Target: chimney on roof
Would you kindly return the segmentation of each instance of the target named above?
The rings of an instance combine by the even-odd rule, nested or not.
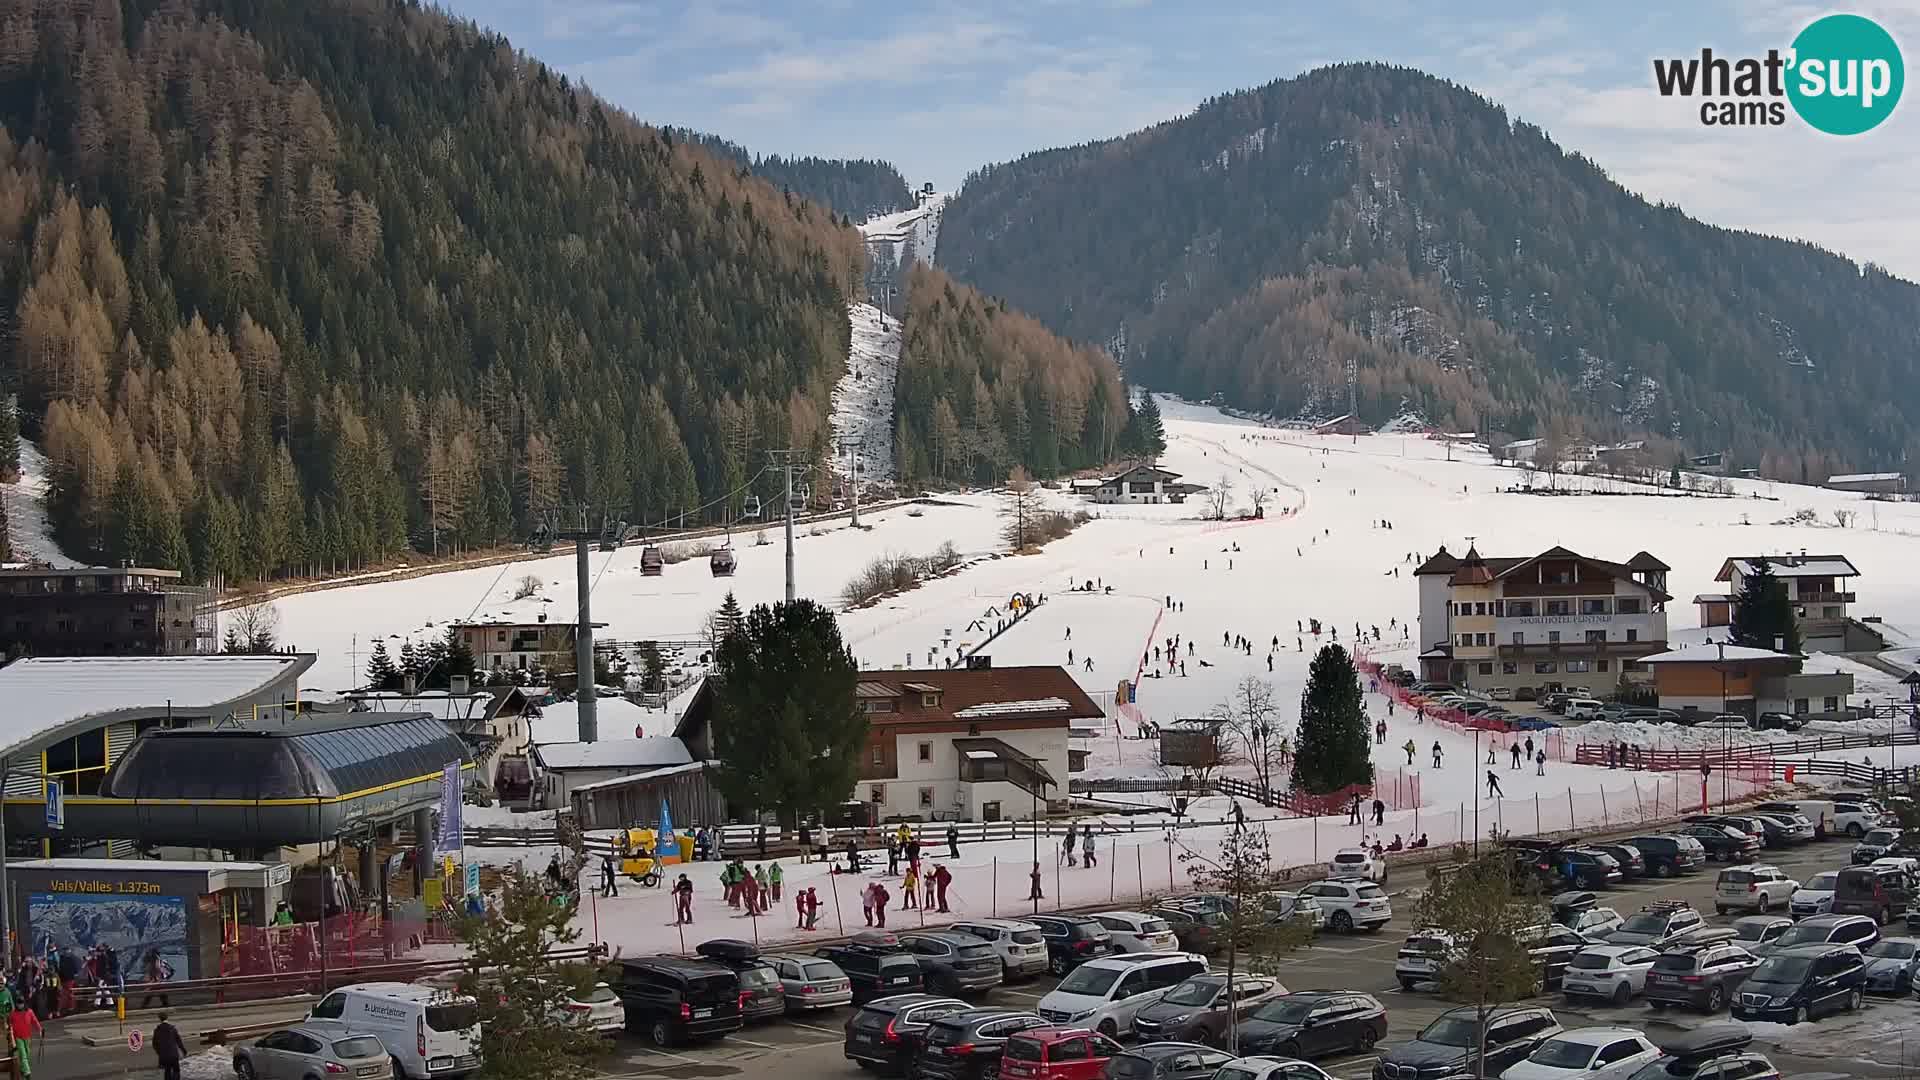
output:
[[[404,693],[409,696],[413,696],[417,691],[417,679],[416,675],[409,673],[404,676],[403,681],[403,685]]]
[[[547,616],[545,612],[542,612],[537,615],[537,621],[543,624],[547,621]]]
[[[468,693],[470,688],[469,678],[465,675],[450,675],[449,680],[449,693],[455,695],[464,695]]]

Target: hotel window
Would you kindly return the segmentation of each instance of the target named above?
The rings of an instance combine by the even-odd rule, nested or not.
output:
[[[1517,662],[1508,661],[1501,664],[1501,673],[1504,675],[1513,675],[1517,674]]]
[[[918,789],[918,800],[919,806],[923,809],[928,809],[932,807],[934,803],[934,789],[930,787],[923,787]]]
[[[1588,661],[1584,660],[1568,660],[1565,665],[1565,671],[1569,674],[1584,673],[1590,670]]]
[[[936,708],[939,704],[939,695],[936,693],[922,693],[921,698],[922,708]]]
[[[929,762],[931,758],[932,743],[928,742],[919,742],[917,749],[917,757],[920,762]]]
[[[1525,644],[1525,634],[1521,631],[1514,631],[1511,635],[1511,644],[1520,646]]]
[[[505,643],[507,640],[507,632],[504,630],[498,630],[496,633],[496,643]]]
[[[1805,714],[1810,711],[1809,704],[1809,699],[1803,698],[1794,699],[1793,707],[1795,714]]]
[[[1601,598],[1583,598],[1581,602],[1581,613],[1589,615],[1609,614],[1609,604],[1607,599]]]
[[[1592,644],[1604,644],[1607,639],[1606,630],[1587,630],[1585,633],[1585,642]]]
[[[1535,603],[1530,600],[1524,601],[1516,600],[1507,602],[1507,616],[1512,617],[1533,617],[1536,613]]]
[[[1602,658],[1595,661],[1595,671],[1604,673],[1610,671],[1610,660]]]
[[[876,745],[871,748],[871,764],[876,767],[884,765],[884,752],[881,746]]]
[[[1638,630],[1630,628],[1626,630],[1626,641],[1630,643],[1638,641]]]
[[[1835,696],[1827,696],[1823,700],[1824,711],[1831,712],[1837,711],[1839,707],[1839,698]]]
[[[1547,600],[1545,604],[1545,614],[1549,616],[1564,616],[1572,614],[1570,600]]]
[[[1554,674],[1557,670],[1557,665],[1555,661],[1536,661],[1534,668],[1535,674]]]
[[[1639,597],[1618,597],[1615,602],[1615,612],[1623,615],[1636,615],[1644,613],[1643,602]]]
[[[1457,636],[1456,645],[1460,647],[1470,647],[1471,641],[1471,635],[1467,634],[1462,634]]]
[[[1551,644],[1558,644],[1561,640],[1561,631],[1548,631],[1548,642]]]
[[[1484,675],[1489,675],[1493,674],[1493,664],[1490,662],[1483,662],[1478,665],[1479,674]]]
[[[1479,616],[1483,616],[1487,614],[1487,605],[1483,602],[1477,602],[1475,605],[1475,615]]]
[[[1497,617],[1502,617],[1505,615],[1504,602],[1499,600],[1493,601],[1493,614]]]
[[[1489,634],[1481,633],[1474,634],[1476,647],[1486,647],[1489,643]]]

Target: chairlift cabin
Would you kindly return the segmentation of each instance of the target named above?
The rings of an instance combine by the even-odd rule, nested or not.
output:
[[[664,556],[657,546],[649,544],[644,547],[641,554],[641,573],[645,576],[659,576],[663,574],[665,563]]]
[[[709,561],[711,574],[715,577],[730,577],[735,573],[736,565],[736,558],[731,548],[722,548],[711,552]]]
[[[742,516],[747,519],[758,519],[762,514],[762,505],[761,498],[753,493],[745,496],[743,501]]]

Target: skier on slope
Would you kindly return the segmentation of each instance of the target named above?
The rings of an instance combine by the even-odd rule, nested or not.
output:
[[[1433,768],[1437,770],[1442,767],[1442,747],[1439,741],[1436,740],[1433,745],[1431,753],[1432,757]]]
[[[1417,751],[1417,746],[1412,739],[1409,739],[1402,748],[1405,752],[1407,757],[1407,766],[1410,767],[1414,764],[1414,758]]]

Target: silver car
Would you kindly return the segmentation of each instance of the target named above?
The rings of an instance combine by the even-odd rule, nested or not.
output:
[[[844,971],[831,961],[816,957],[787,954],[762,955],[761,962],[772,967],[781,983],[788,1012],[796,1012],[850,1005],[853,999],[851,983]]]
[[[239,1044],[233,1049],[234,1069],[240,1080],[331,1080],[334,1076],[355,1080],[391,1080],[392,1059],[377,1036],[336,1027],[296,1026],[276,1030],[248,1043]]]

